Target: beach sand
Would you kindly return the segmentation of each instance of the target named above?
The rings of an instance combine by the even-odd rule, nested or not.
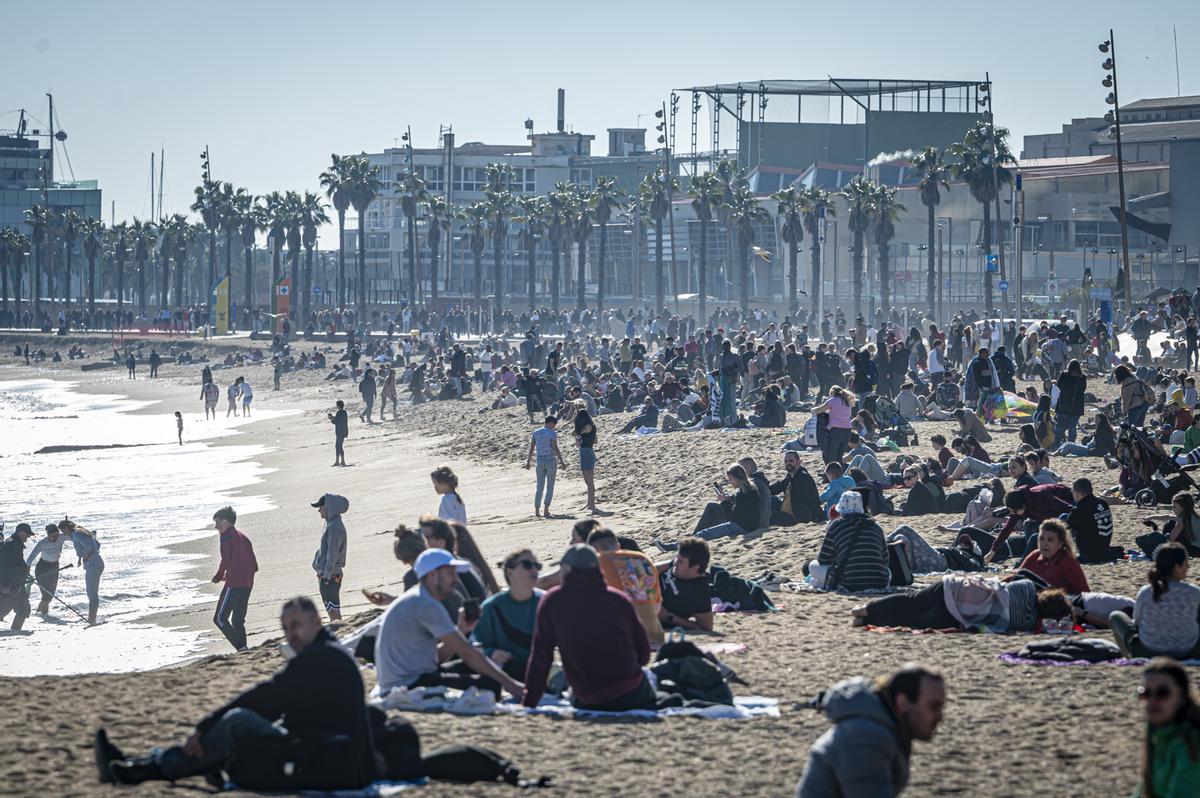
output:
[[[1007,666],[995,657],[1020,646],[1032,636],[878,634],[850,628],[848,611],[863,599],[838,595],[780,592],[778,615],[722,614],[716,618],[717,639],[749,646],[725,659],[749,684],[736,692],[778,697],[783,717],[743,722],[676,719],[655,723],[614,723],[411,714],[426,749],[466,741],[498,750],[532,776],[551,775],[566,795],[790,795],[811,743],[829,726],[824,717],[799,705],[834,682],[858,674],[879,675],[912,660],[940,668],[948,679],[946,720],[933,743],[915,745],[909,795],[1125,795],[1133,790],[1141,756],[1142,712],[1135,695],[1139,669]],[[521,468],[531,427],[522,409],[479,413],[479,400],[402,406],[400,419],[367,427],[352,417],[346,469],[332,469],[332,433],[324,411],[342,397],[354,416],[359,399],[351,384],[320,382],[318,375],[284,376],[284,392],[272,393],[269,365],[242,369],[255,388],[255,407],[296,409],[298,414],[247,426],[232,441],[270,446],[259,462],[273,471],[247,492],[269,495],[278,509],[250,515],[238,523],[253,539],[261,568],[249,612],[252,651],[233,656],[221,640],[210,647],[219,654],[178,667],[134,674],[0,679],[0,708],[18,730],[0,755],[0,794],[109,795],[96,781],[89,748],[93,729],[104,724],[115,741],[133,752],[180,739],[198,718],[281,665],[274,623],[279,602],[297,592],[317,597],[310,563],[322,526],[310,503],[326,491],[349,496],[349,552],[343,598],[348,616],[368,608],[359,589],[398,586],[404,567],[392,558],[389,530],[437,507],[427,472],[444,462],[457,471],[472,530],[490,562],[525,544],[545,561],[560,556],[584,502],[573,445],[563,446],[569,467],[560,473],[554,510],[563,516],[549,521],[532,518],[533,475]],[[641,541],[687,534],[726,463],[749,454],[773,480],[782,473],[780,447],[787,436],[773,431],[683,433],[635,438],[615,438],[624,416],[599,419],[597,486],[606,524]],[[812,524],[772,530],[755,539],[717,541],[712,560],[745,577],[769,570],[800,579],[802,564],[814,556],[825,528]],[[50,376],[81,381],[79,390],[102,390],[197,407],[200,365],[164,367],[160,381],[123,381],[124,369],[84,374],[61,363],[58,368],[3,368],[3,379]],[[1145,580],[1145,562],[1086,567],[1092,589],[1132,595]],[[1116,480],[1098,459],[1054,458],[1054,468],[1066,481],[1087,474],[1102,489]],[[1132,547],[1142,510],[1114,505],[1116,543]],[[202,605],[155,620],[208,630],[212,607]],[[420,795],[511,794],[508,787],[428,785]],[[932,531],[951,516],[924,516],[912,524],[938,546],[950,543],[951,534]],[[211,558],[195,570],[199,579],[211,577],[217,541],[212,537],[186,546]],[[949,424],[918,424],[921,444],[906,451],[929,454],[928,436]],[[1015,427],[995,434],[993,454],[1015,446]],[[140,789],[142,795],[179,794],[161,783]],[[805,453],[801,460],[816,474],[819,456]],[[1094,382],[1090,390],[1111,397],[1113,388]],[[882,519],[889,532],[901,519]]]

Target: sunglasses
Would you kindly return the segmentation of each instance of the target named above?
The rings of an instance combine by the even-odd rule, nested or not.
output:
[[[1155,700],[1164,700],[1170,698],[1173,694],[1173,690],[1168,687],[1160,687],[1152,689],[1148,689],[1144,687],[1138,687],[1137,692],[1138,698],[1144,701]]]
[[[510,562],[505,566],[508,568],[515,568],[519,566],[528,570],[540,570],[542,566],[540,562],[530,559],[521,559]]]

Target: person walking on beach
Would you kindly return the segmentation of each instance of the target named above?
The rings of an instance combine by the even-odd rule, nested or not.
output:
[[[23,349],[23,355],[27,366],[31,364],[30,357],[30,351],[29,342],[25,341]]]
[[[219,388],[210,380],[203,385],[201,396],[205,404],[205,417],[207,421],[211,415],[212,420],[216,420],[216,408],[219,397]]]
[[[183,431],[183,418],[180,411],[175,411],[176,422],[179,445],[183,445],[182,437]]]
[[[549,415],[545,418],[543,427],[531,433],[531,439],[525,466],[527,470],[531,467],[536,452],[536,461],[535,516],[550,518],[550,505],[552,500],[558,467],[566,467],[558,446],[556,429],[558,421],[557,417]]]
[[[136,380],[136,360],[131,350],[125,361],[128,371],[128,378],[132,380]]]
[[[587,511],[596,513],[594,473],[596,458],[594,450],[597,437],[597,433],[594,421],[587,410],[586,403],[582,399],[576,400],[577,410],[574,423],[574,436],[578,442],[581,472],[587,488]]]
[[[30,607],[25,587],[28,576],[28,569],[24,555],[24,545],[32,535],[32,530],[29,524],[20,522],[12,536],[0,544],[0,623],[4,620],[11,611],[16,613],[11,627],[12,631],[21,631],[25,619],[30,615]]]
[[[248,648],[244,622],[248,604],[258,566],[251,541],[234,526],[237,516],[232,507],[226,506],[219,509],[213,516],[214,524],[219,533],[220,549],[220,561],[217,572],[212,578],[213,583],[224,583],[213,619],[215,624],[238,652]]]
[[[345,466],[344,440],[348,437],[348,415],[342,400],[336,400],[336,413],[327,413],[328,418],[335,428],[335,462],[332,466]]]
[[[162,361],[161,356],[153,348],[148,360],[148,364],[150,369],[150,377],[155,379],[158,375],[158,369]]]
[[[238,400],[240,396],[240,383],[235,379],[226,389],[228,403],[226,419],[232,413],[234,417],[238,417]]]
[[[85,588],[89,603],[88,623],[95,626],[99,605],[99,586],[105,563],[99,551],[100,545],[96,538],[95,533],[66,519],[58,523],[59,530],[71,541],[79,563],[83,568],[85,576]]]
[[[386,378],[380,392],[381,402],[380,411],[381,421],[384,417],[388,401],[391,401],[393,408],[393,420],[398,419],[398,406],[397,402],[396,375],[395,369],[388,369]]]
[[[347,535],[342,516],[348,509],[349,503],[345,497],[334,494],[326,494],[312,504],[324,521],[324,525],[319,548],[315,554],[312,566],[318,577],[320,595],[331,622],[341,620],[340,594],[347,549]]]
[[[249,383],[242,377],[238,377],[242,407],[243,416],[250,417],[250,407],[253,397],[253,391]]]
[[[212,373],[211,368],[206,364],[202,370],[202,386],[213,382]]]
[[[273,390],[278,392],[281,388],[281,379],[283,371],[283,362],[277,355],[273,360]]]
[[[369,424],[373,423],[372,417],[374,404],[376,396],[376,383],[373,370],[369,368],[365,370],[362,380],[359,383],[359,390],[364,404],[364,408],[359,418]]]
[[[61,551],[66,540],[56,524],[46,524],[46,536],[35,544],[26,558],[26,566],[34,566],[34,576],[41,593],[41,599],[37,611],[42,616],[49,612],[49,605],[57,590],[59,575]]]

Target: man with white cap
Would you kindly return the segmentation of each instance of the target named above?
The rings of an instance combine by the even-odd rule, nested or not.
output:
[[[419,582],[390,604],[382,617],[376,642],[375,659],[379,688],[384,692],[396,687],[445,686],[463,689],[473,686],[500,694],[501,686],[520,701],[524,695],[523,685],[506,674],[465,638],[440,602],[453,592],[460,572],[470,569],[469,561],[456,559],[448,550],[427,548],[415,561],[413,568]]]

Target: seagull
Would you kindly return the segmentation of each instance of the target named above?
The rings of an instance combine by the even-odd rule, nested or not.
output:
[[[752,246],[752,253],[766,262],[770,262],[772,253],[757,246]]]

